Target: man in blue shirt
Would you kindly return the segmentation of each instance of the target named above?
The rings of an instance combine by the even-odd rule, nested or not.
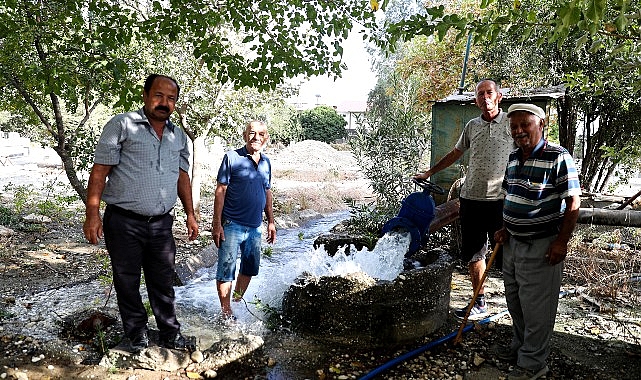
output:
[[[506,300],[513,323],[513,336],[511,345],[499,354],[500,358],[516,362],[517,366],[508,376],[508,380],[536,379],[548,373],[546,361],[550,351],[550,341],[555,321],[564,260],[567,254],[569,241],[578,217],[581,191],[577,172],[571,155],[562,147],[551,143],[542,138],[546,114],[540,107],[530,104],[513,104],[508,110],[511,134],[518,148],[510,154],[502,187],[505,194],[503,213],[504,227],[495,233],[495,240],[504,246],[503,270]]]
[[[189,170],[189,139],[182,130],[169,121],[179,94],[179,86],[173,78],[152,74],[145,81],[143,95],[144,107],[140,110],[117,115],[105,125],[95,151],[94,164],[88,181],[86,211],[86,219],[83,226],[85,237],[95,245],[104,233],[106,247],[110,256],[113,273],[113,281],[125,334],[132,352],[138,352],[148,346],[147,314],[139,291],[142,267],[150,303],[159,330],[160,346],[173,349],[194,349],[194,343],[180,334],[180,323],[176,320],[174,288],[176,246],[172,232],[173,220],[172,210],[179,197],[187,217],[188,238],[193,241],[198,235],[198,227],[193,208]],[[99,210],[101,197],[107,205],[101,221]]]
[[[271,165],[268,157],[261,152],[267,143],[269,137],[266,125],[260,121],[252,121],[247,124],[243,134],[246,145],[241,148],[227,152],[224,157],[218,172],[214,206],[214,213],[212,225],[212,236],[218,249],[217,280],[217,290],[224,319],[234,318],[231,307],[231,295],[232,282],[235,278],[237,255],[240,249],[241,261],[233,297],[236,302],[241,300],[253,276],[258,274],[260,259],[263,216],[263,210],[267,219],[267,243],[274,244],[276,237],[276,231],[273,214],[271,184]]]

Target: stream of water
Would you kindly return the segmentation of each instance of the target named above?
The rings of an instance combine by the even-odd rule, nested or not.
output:
[[[199,270],[193,280],[181,287],[176,287],[177,312],[184,334],[197,336],[200,347],[207,347],[225,336],[247,333],[261,335],[265,330],[264,315],[259,306],[280,307],[283,294],[299,275],[306,271],[316,276],[337,275],[362,271],[375,278],[392,281],[403,270],[403,257],[410,244],[410,234],[392,234],[381,238],[373,251],[361,250],[348,255],[340,251],[331,258],[322,248],[314,249],[313,242],[319,235],[327,232],[335,225],[349,216],[347,212],[339,212],[308,223],[300,228],[280,230],[271,256],[262,258],[260,272],[251,282],[243,301],[233,304],[234,312],[238,319],[232,330],[222,323],[218,298],[216,293],[215,266]],[[56,339],[59,328],[58,322],[65,316],[92,307],[103,307],[109,287],[97,281],[43,292],[19,299],[11,311],[15,316],[3,328],[44,340]],[[107,305],[117,311],[114,294]],[[141,291],[146,301],[144,285]],[[152,317],[149,326],[155,328]]]
[[[259,333],[264,327],[262,320],[264,316],[261,307],[280,308],[284,293],[297,277],[306,272],[318,277],[341,275],[362,271],[375,278],[386,280],[394,280],[403,269],[403,259],[410,243],[410,234],[389,234],[380,239],[372,252],[364,248],[358,252],[352,246],[351,255],[346,255],[342,249],[333,256],[329,256],[322,247],[313,248],[314,241],[319,235],[327,232],[335,225],[349,216],[347,212],[339,212],[309,223],[298,229],[279,230],[271,257],[261,257],[260,273],[251,282],[244,296],[244,301],[231,305],[240,324],[253,333]],[[190,315],[207,315],[210,321],[220,317],[220,309],[216,289],[216,266],[199,270],[193,280],[184,286],[176,289],[178,308],[183,311],[188,310]]]

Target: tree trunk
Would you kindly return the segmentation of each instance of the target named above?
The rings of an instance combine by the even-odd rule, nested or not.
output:
[[[70,184],[79,196],[83,203],[86,204],[87,198],[87,190],[84,183],[78,178],[77,172],[74,166],[73,160],[65,149],[62,149],[58,146],[56,146],[53,148],[61,159],[63,164],[63,168],[65,172]]]
[[[596,208],[580,208],[579,211],[578,223],[587,224],[633,227],[641,227],[641,211],[629,210],[615,210]]]
[[[557,99],[557,112],[559,116],[558,122],[559,124],[559,137],[560,145],[566,148],[570,154],[574,153],[575,146],[577,114],[578,111],[573,100],[572,96],[568,93],[569,89],[567,89],[564,97]]]
[[[202,220],[200,212],[201,194],[201,188],[205,163],[204,161],[207,157],[207,149],[205,145],[205,136],[197,136],[193,142],[193,152],[192,175],[191,181],[192,187],[192,196],[196,218],[199,223]]]

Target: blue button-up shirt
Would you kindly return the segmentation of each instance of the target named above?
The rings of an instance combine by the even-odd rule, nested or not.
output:
[[[113,166],[108,178],[102,198],[105,202],[147,216],[161,215],[170,211],[177,201],[177,186],[179,170],[189,171],[189,138],[183,131],[168,121],[164,128],[162,139],[159,138],[149,123],[144,111],[140,110],[117,115],[106,124],[96,147],[94,163]]]

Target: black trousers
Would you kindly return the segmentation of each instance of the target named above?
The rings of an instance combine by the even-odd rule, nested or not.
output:
[[[472,258],[474,254],[480,251],[489,239],[489,251],[492,252],[495,244],[494,237],[494,233],[503,227],[503,200],[483,201],[479,201],[459,198],[460,202],[459,217],[461,225],[462,245],[461,258],[466,265]],[[502,269],[503,250],[502,245],[497,252],[494,263],[494,268]],[[489,253],[485,259],[489,261]]]
[[[106,246],[110,256],[113,275],[113,281],[125,334],[130,338],[146,330],[148,320],[140,292],[141,268],[144,273],[145,283],[150,303],[161,337],[171,339],[179,332],[180,326],[175,314],[175,295],[173,285],[175,270],[175,262],[176,246],[172,231],[173,217],[170,213],[154,221],[139,220],[114,212],[108,207],[104,212],[103,225]]]

